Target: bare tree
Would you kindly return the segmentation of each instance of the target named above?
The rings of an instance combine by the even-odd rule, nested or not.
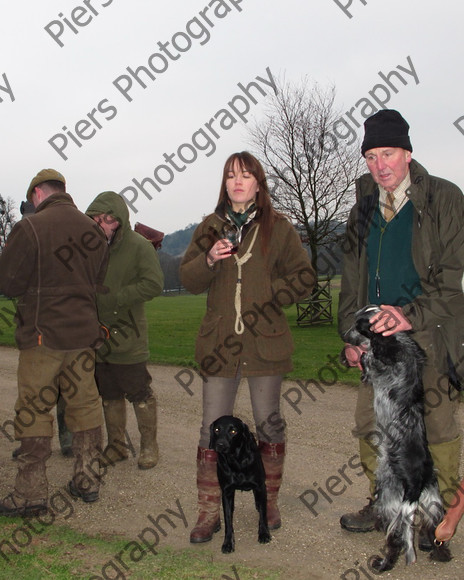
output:
[[[14,201],[10,198],[4,199],[0,193],[0,253],[4,246],[5,246],[6,240],[11,230],[15,223],[15,217],[14,213],[15,205]]]
[[[335,91],[333,87],[323,90],[316,84],[310,85],[304,80],[299,86],[279,81],[277,94],[273,96],[263,118],[248,130],[251,144],[261,158],[268,174],[269,184],[274,205],[277,209],[290,216],[306,244],[310,247],[312,263],[316,271],[318,254],[323,247],[331,245],[338,237],[341,223],[346,221],[349,209],[354,200],[354,181],[360,174],[360,147],[356,134],[334,107]]]

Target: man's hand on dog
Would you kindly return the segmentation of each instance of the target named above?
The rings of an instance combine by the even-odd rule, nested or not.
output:
[[[404,314],[401,307],[386,305],[380,305],[380,312],[375,313],[370,319],[370,330],[380,334],[385,337],[390,336],[398,332],[412,330],[412,325]],[[356,345],[345,343],[344,352],[345,362],[351,367],[356,367],[363,371],[361,360],[362,356],[367,350],[367,345]]]
[[[371,325],[370,329],[374,332],[380,333],[384,336],[390,336],[398,332],[412,330],[412,325],[403,313],[402,308],[398,306],[380,305],[381,311],[374,315],[370,320]]]

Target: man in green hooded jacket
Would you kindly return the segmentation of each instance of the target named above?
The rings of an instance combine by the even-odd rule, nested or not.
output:
[[[108,438],[107,446],[103,453],[108,461],[113,462],[127,459],[128,453],[125,441],[126,413],[126,399],[133,404],[141,437],[138,464],[140,469],[154,468],[158,460],[158,448],[156,438],[156,400],[151,387],[151,377],[147,369],[149,354],[147,324],[144,303],[162,293],[164,280],[156,250],[149,241],[131,229],[127,205],[120,195],[112,191],[100,193],[90,205],[86,212],[105,232],[109,247],[109,262],[104,284],[108,292],[97,295],[99,321],[107,328],[108,338],[98,352],[95,372],[97,383],[102,399]]]

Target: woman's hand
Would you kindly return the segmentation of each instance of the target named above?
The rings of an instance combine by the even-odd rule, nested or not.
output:
[[[221,239],[216,242],[209,251],[206,256],[207,263],[209,267],[213,267],[216,262],[231,257],[231,249],[233,248],[233,244],[226,239]]]

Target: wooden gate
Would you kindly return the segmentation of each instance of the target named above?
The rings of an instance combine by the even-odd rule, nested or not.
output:
[[[333,324],[332,305],[332,300],[330,282],[330,278],[319,278],[311,296],[305,300],[296,304],[297,308],[297,326],[308,326],[313,324],[328,323]]]

